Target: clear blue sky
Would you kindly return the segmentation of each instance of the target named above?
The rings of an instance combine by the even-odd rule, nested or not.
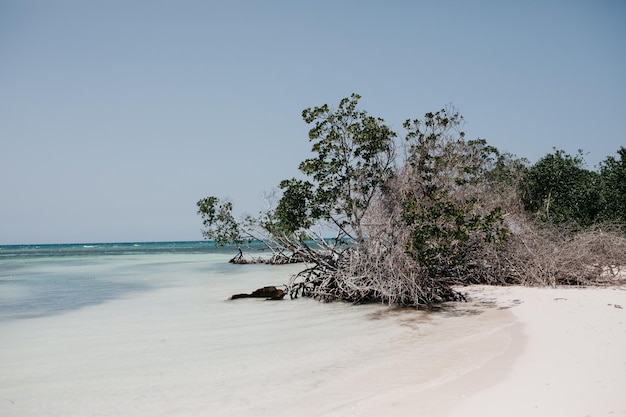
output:
[[[403,119],[423,116],[452,102],[465,117],[467,136],[484,138],[500,149],[534,161],[556,147],[572,153],[584,149],[591,168],[626,143],[626,4],[623,0],[503,1],[269,1],[0,0],[0,244],[178,240],[201,240],[201,225],[194,202],[207,195],[229,197],[241,211],[255,213],[263,207],[262,193],[275,187],[280,180],[296,175],[298,162],[310,155],[306,124],[300,118],[304,107],[336,103],[353,92],[362,94],[361,108],[384,119],[401,135]]]

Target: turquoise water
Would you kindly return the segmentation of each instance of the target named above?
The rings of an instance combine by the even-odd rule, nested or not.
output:
[[[414,310],[400,310],[381,305],[352,305],[345,303],[322,303],[306,298],[271,301],[255,299],[228,300],[232,294],[251,292],[265,285],[282,285],[305,265],[234,265],[227,262],[238,252],[236,248],[217,248],[209,242],[141,243],[12,246],[0,246],[0,416],[131,416],[196,417],[207,416],[350,416],[378,396],[383,397],[411,386],[416,393],[474,367],[501,349],[501,339],[491,340],[494,330],[510,324],[509,312],[497,309],[488,320],[474,313],[430,314]]]
[[[108,301],[135,293],[147,291],[165,286],[175,286],[190,282],[197,273],[227,273],[233,270],[232,266],[222,260],[223,256],[233,256],[238,252],[235,247],[219,247],[208,241],[183,242],[92,243],[78,244],[22,245],[0,246],[0,320],[29,318],[61,313]],[[251,250],[258,251],[259,247],[252,246]]]
[[[33,259],[51,257],[55,258],[68,256],[91,257],[110,255],[168,254],[181,253],[187,254],[208,253],[237,253],[236,248],[231,246],[216,246],[213,242],[205,241],[185,241],[181,242],[134,242],[112,243],[87,243],[65,244],[19,245],[0,245],[0,259]],[[250,249],[260,250],[262,246],[253,244]]]

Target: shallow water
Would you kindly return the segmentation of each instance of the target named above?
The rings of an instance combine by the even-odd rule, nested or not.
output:
[[[281,285],[303,266],[228,265],[229,254],[204,247],[200,250],[74,254],[3,258],[0,262],[0,416],[115,416],[161,416],[344,415],[377,395],[410,385],[418,390],[475,367],[506,347],[507,340],[497,333],[512,322],[509,313],[481,306],[450,307],[440,313],[392,309],[379,305],[355,306],[342,303],[321,303],[308,299],[269,301],[255,299],[227,300],[231,294],[251,291],[264,285]],[[494,342],[486,350],[479,344],[492,337]]]

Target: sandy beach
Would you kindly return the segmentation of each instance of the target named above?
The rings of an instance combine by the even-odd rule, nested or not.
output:
[[[497,303],[515,303],[511,310],[523,328],[518,340],[523,349],[512,348],[505,354],[512,358],[500,358],[464,378],[468,390],[458,407],[452,410],[449,416],[574,416],[589,417],[626,415],[626,291],[626,287],[608,288],[497,288],[477,287],[470,292],[473,296],[494,298]],[[501,378],[494,382],[491,375],[500,372],[493,366],[498,361],[511,364]]]
[[[411,416],[573,416],[590,417],[626,415],[626,287],[602,288],[535,288],[474,286],[464,290],[475,301],[492,302],[512,312],[516,323],[506,328],[510,343],[504,351],[473,370],[443,383],[425,389],[410,387],[371,401],[363,412],[353,415],[370,416],[380,415]]]

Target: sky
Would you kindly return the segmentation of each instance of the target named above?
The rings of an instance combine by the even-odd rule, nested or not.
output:
[[[626,144],[626,3],[622,0],[465,1],[275,0],[260,1],[62,0],[0,0],[0,244],[27,244],[201,240],[201,219],[196,213],[196,201],[210,194],[232,200],[237,214],[253,214],[264,208],[264,193],[276,188],[280,180],[298,176],[298,163],[311,155],[307,124],[301,118],[302,109],[327,103],[333,107],[352,93],[361,94],[360,108],[382,119],[402,138],[404,120],[453,104],[464,117],[467,138],[484,138],[493,146],[534,162],[556,148],[572,153],[583,148],[590,169]]]

